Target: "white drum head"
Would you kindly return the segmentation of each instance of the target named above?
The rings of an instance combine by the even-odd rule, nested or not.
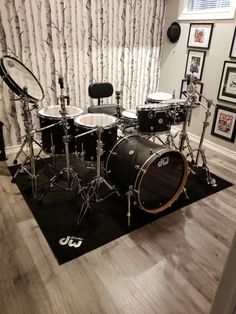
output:
[[[168,104],[161,103],[159,104],[147,104],[140,106],[137,107],[138,112],[139,111],[143,111],[144,109],[144,111],[153,110],[157,111],[160,110],[167,109],[171,106],[167,103]]]
[[[172,100],[164,101],[160,104],[162,105],[163,104],[168,104],[173,106],[174,105],[182,104],[186,103],[186,99],[170,99]]]
[[[21,63],[21,62],[14,58],[9,56],[4,56],[0,61],[0,74],[2,75],[3,79],[10,88],[19,96],[26,95],[30,101],[37,101],[43,99],[44,95],[42,87],[32,72]]]
[[[115,123],[117,120],[116,118],[112,116],[107,114],[97,113],[89,113],[80,116],[75,119],[75,124],[88,127],[95,127],[99,126],[102,127],[106,127],[111,125]]]
[[[153,102],[157,102],[169,100],[173,98],[171,94],[163,92],[154,92],[156,93],[152,93],[148,95],[147,100]]]
[[[130,109],[128,110],[124,110],[121,114],[124,118],[131,119],[137,120],[135,119],[137,119],[136,110],[137,109]]]
[[[51,107],[44,108],[39,111],[39,116],[53,119],[57,119],[61,117],[61,112],[60,114],[61,108],[61,106],[49,106]],[[74,118],[82,114],[83,112],[84,111],[80,108],[73,106],[66,106],[66,111],[68,119],[69,118]]]

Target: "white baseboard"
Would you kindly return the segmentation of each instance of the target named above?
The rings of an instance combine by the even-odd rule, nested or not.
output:
[[[232,150],[230,150],[212,142],[208,140],[204,139],[204,147],[207,148],[208,148],[218,153],[226,156],[232,159],[236,160],[236,152]],[[200,137],[195,135],[191,133],[188,133],[189,139],[195,143],[199,143],[200,139]],[[180,131],[180,129],[175,127],[172,128],[174,132]]]

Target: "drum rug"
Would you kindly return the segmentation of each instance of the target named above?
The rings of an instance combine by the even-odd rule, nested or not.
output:
[[[36,170],[39,175],[38,180],[37,198],[35,199],[32,194],[32,187],[29,175],[22,169],[16,177],[16,183],[38,224],[57,260],[59,264],[63,264],[124,235],[153,221],[176,210],[181,208],[228,187],[233,185],[211,173],[211,176],[216,180],[217,186],[212,186],[207,184],[205,171],[200,168],[190,173],[187,180],[186,188],[188,199],[184,192],[179,196],[178,200],[173,203],[171,207],[157,214],[149,213],[140,209],[132,204],[131,209],[131,226],[128,228],[127,215],[127,199],[126,195],[119,195],[116,193],[97,203],[93,196],[89,202],[89,207],[80,223],[78,224],[78,219],[82,207],[86,208],[85,203],[79,195],[77,191],[78,186],[74,186],[73,191],[68,191],[56,185],[56,184],[45,190],[49,186],[50,180],[65,164],[65,160],[59,158],[54,165],[48,161],[41,160],[36,162]],[[74,158],[71,162],[73,167],[77,172],[83,183],[89,183],[93,178],[95,171],[89,166],[84,167],[80,159]],[[58,174],[56,182],[62,186],[67,187],[68,183],[64,175],[60,176]],[[108,188],[104,188],[102,183],[102,188],[99,194],[101,198],[106,197],[109,193]],[[20,165],[8,167],[12,177]],[[42,195],[44,196],[41,203],[38,200]]]

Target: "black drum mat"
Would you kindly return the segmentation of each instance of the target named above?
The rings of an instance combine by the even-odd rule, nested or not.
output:
[[[71,192],[60,188],[55,185],[46,194],[41,203],[36,199],[33,198],[32,192],[31,181],[28,174],[22,171],[16,176],[16,183],[54,254],[59,264],[67,262],[101,246],[151,222],[178,209],[226,188],[232,186],[232,184],[212,174],[212,178],[215,178],[217,185],[216,187],[206,184],[206,178],[205,171],[199,168],[197,172],[189,174],[186,186],[188,199],[183,192],[177,201],[169,208],[157,214],[148,213],[138,208],[133,205],[131,211],[131,226],[128,228],[127,219],[127,197],[124,195],[119,196],[115,193],[97,204],[93,199],[90,203],[90,207],[87,211],[81,223],[77,225],[78,218],[83,202],[75,190]],[[41,160],[36,162],[37,173],[39,173],[38,184],[38,197],[40,197],[49,184],[49,180],[56,174],[55,169],[50,162],[50,160],[46,162]],[[78,173],[83,182],[90,182],[94,175],[94,169],[85,167],[79,159],[73,158],[71,161],[73,167]],[[56,170],[63,168],[65,164],[65,160],[57,159],[56,164]],[[8,167],[12,177],[15,173],[19,166]],[[67,186],[67,182],[63,176],[58,179],[60,184]],[[105,196],[109,193],[108,189],[101,188],[101,197]]]

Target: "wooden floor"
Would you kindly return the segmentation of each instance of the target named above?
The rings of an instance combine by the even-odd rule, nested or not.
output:
[[[7,162],[0,162],[0,233],[1,237],[0,252],[0,314],[39,314],[64,313],[68,314],[101,313],[147,313],[175,313],[209,313],[210,309],[236,228],[236,210],[235,206],[236,192],[236,185],[215,194],[173,213],[66,264],[59,266],[38,226],[17,187],[11,180],[6,164],[12,165],[12,159],[9,155]],[[235,161],[228,158],[207,150],[207,159],[210,170],[221,177],[236,183],[236,172]]]

